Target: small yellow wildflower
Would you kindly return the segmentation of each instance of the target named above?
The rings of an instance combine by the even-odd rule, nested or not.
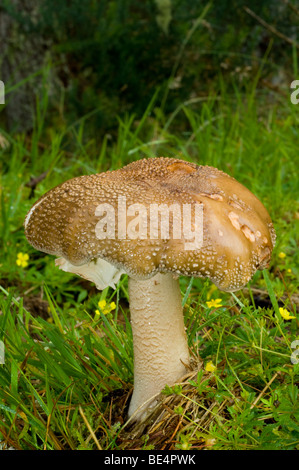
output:
[[[283,319],[287,320],[294,319],[297,317],[290,315],[290,312],[286,309],[281,307],[280,306],[279,311]]]
[[[105,308],[106,304],[107,304],[105,299],[101,300],[98,302],[98,307],[103,310]]]
[[[28,254],[24,254],[20,252],[20,253],[17,254],[17,258],[16,263],[17,265],[23,268],[26,268],[28,265],[29,256]]]
[[[115,310],[116,306],[115,302],[111,302],[108,306],[105,299],[98,301],[98,305],[103,314],[108,314],[113,310]],[[95,311],[96,317],[98,317],[100,316],[100,311],[98,309]]]
[[[222,306],[222,299],[218,298],[216,299],[212,299],[211,301],[207,301],[206,303],[209,308],[216,307],[214,308],[218,308]]]
[[[205,370],[209,372],[214,372],[216,370],[216,366],[211,362],[213,361],[209,361],[206,365]]]
[[[283,252],[280,252],[278,255],[279,258],[284,259],[286,256],[287,255]]]

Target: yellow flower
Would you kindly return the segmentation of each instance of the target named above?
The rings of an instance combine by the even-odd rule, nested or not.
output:
[[[106,301],[104,298],[102,301],[101,299],[98,303],[98,305],[100,309],[104,309],[106,305]]]
[[[115,302],[111,302],[108,306],[105,299],[98,301],[98,305],[100,309],[95,311],[96,317],[99,317],[101,313],[100,312],[100,311],[101,310],[103,314],[108,314],[113,310],[117,307],[116,306]]]
[[[287,255],[283,252],[280,252],[278,255],[279,258],[284,259],[286,256]]]
[[[290,315],[290,312],[286,309],[281,307],[280,306],[279,311],[283,319],[287,320],[294,319],[297,317]]]
[[[26,268],[28,265],[29,256],[28,254],[24,254],[20,252],[20,253],[17,254],[17,257],[16,264],[21,267]]]
[[[216,299],[212,299],[211,301],[207,301],[206,303],[209,308],[216,307],[214,308],[218,308],[222,306],[222,299],[218,298]]]
[[[211,362],[213,361],[209,361],[206,365],[205,370],[209,372],[214,372],[216,370],[216,366]]]

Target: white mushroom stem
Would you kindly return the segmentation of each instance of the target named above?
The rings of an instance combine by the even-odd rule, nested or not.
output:
[[[171,274],[158,274],[147,280],[135,280],[129,277],[129,289],[130,307],[134,349],[134,390],[129,409],[129,418],[133,415],[135,419],[140,419],[154,403],[150,399],[164,388],[166,384],[172,385],[186,373],[186,367],[189,363],[190,358],[184,324],[179,281],[174,279]],[[146,405],[142,406],[146,401]]]

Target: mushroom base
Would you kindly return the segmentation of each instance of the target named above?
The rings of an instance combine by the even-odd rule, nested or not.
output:
[[[172,274],[159,274],[147,280],[136,280],[129,277],[129,289],[130,307],[134,349],[134,390],[129,409],[129,416],[139,420],[144,416],[155,403],[155,399],[150,399],[159,394],[166,384],[172,385],[186,373],[190,360],[188,345],[185,331],[179,281],[174,279]]]

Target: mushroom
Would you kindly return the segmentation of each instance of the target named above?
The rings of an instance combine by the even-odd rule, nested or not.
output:
[[[128,274],[130,309],[134,348],[134,389],[129,409],[129,416],[140,420],[155,403],[155,398],[166,384],[172,385],[184,375],[190,366],[190,357],[184,323],[179,281],[179,276],[209,277],[222,291],[233,291],[242,288],[257,270],[267,267],[275,241],[275,233],[269,214],[261,202],[246,188],[232,177],[215,168],[203,166],[173,158],[152,158],[140,160],[114,171],[73,178],[50,190],[34,204],[25,219],[25,232],[29,243],[39,250],[59,257],[56,262],[60,269],[74,273],[95,283],[99,290],[110,285],[113,289],[123,273]]]

